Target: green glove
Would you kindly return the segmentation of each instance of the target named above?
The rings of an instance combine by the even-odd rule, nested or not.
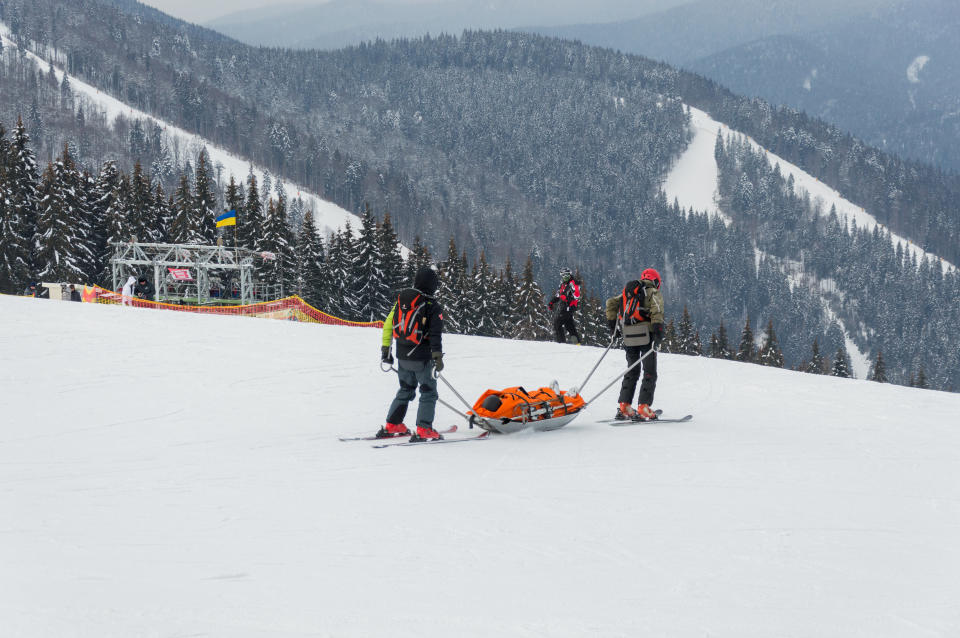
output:
[[[432,355],[435,364],[435,368],[437,372],[442,371],[444,367],[443,358],[443,352],[433,352]]]

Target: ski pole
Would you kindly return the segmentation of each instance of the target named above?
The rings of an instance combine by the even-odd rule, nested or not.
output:
[[[623,377],[642,362],[644,359],[652,353],[657,351],[656,347],[651,347],[651,349],[641,356],[637,361],[630,365],[627,369],[620,373],[612,379],[610,381],[600,392],[584,404],[583,408],[585,408],[604,393],[611,386],[618,380]]]
[[[580,394],[600,364],[612,347],[616,339],[616,332],[614,332],[607,347],[601,356],[582,383],[578,387],[577,394]]]

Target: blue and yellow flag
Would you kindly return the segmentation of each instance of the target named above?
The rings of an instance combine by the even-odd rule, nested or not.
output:
[[[237,215],[236,210],[232,210],[224,213],[216,218],[216,227],[218,228],[228,226],[235,226],[236,224]]]

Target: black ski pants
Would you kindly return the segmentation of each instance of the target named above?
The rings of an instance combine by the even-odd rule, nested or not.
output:
[[[576,325],[573,318],[573,311],[557,311],[554,321],[555,339],[558,343],[566,343],[566,337],[567,333],[576,337],[579,343],[581,340]]]
[[[398,376],[400,387],[388,411],[387,423],[396,424],[401,424],[406,414],[409,402],[415,398],[418,386],[420,394],[416,423],[417,427],[432,428],[435,414],[435,409],[438,398],[437,381],[433,376],[434,364],[432,360],[424,361],[399,359],[398,364]]]
[[[633,398],[641,372],[643,368],[643,379],[636,404],[643,404],[652,405],[657,381],[657,352],[654,351],[639,364],[624,376],[619,397],[619,402],[633,405]],[[626,359],[628,366],[633,364],[648,351],[652,348],[652,343],[644,346],[625,346]]]

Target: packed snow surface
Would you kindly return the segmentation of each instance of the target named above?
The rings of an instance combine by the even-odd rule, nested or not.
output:
[[[108,122],[112,122],[121,115],[131,120],[138,119],[157,123],[162,129],[168,141],[174,141],[182,148],[196,155],[201,148],[206,148],[213,168],[220,164],[223,168],[222,182],[226,185],[231,174],[240,182],[244,182],[251,171],[256,176],[261,189],[264,182],[264,169],[196,135],[133,107],[68,74],[69,82],[74,94],[81,96],[105,113]],[[287,180],[282,180],[283,187],[289,202],[298,197],[303,198],[305,209],[313,210],[318,230],[329,232],[339,230],[349,219],[355,227],[360,220],[348,211]],[[43,58],[27,51],[27,56],[37,61],[41,69],[46,70],[52,64],[58,82],[62,82],[64,72],[55,52],[47,48]],[[9,38],[10,30],[6,23],[0,22],[0,37],[4,47],[16,48],[16,44]],[[277,189],[278,184],[274,183],[272,188]]]
[[[693,422],[613,427],[595,422],[614,413],[614,389],[561,431],[497,437],[476,443],[374,450],[367,442],[340,443],[338,435],[375,431],[397,386],[395,375],[379,372],[379,331],[0,297],[0,613],[4,636],[39,638],[162,636],[287,637],[312,636],[596,636],[863,637],[957,636],[960,622],[960,396],[684,356],[662,356],[656,405],[673,414],[694,413]],[[489,387],[580,384],[602,349],[446,335],[447,377],[471,402]],[[623,367],[623,352],[613,350],[583,393],[589,398]],[[439,426],[457,422],[457,416],[439,407]]]

